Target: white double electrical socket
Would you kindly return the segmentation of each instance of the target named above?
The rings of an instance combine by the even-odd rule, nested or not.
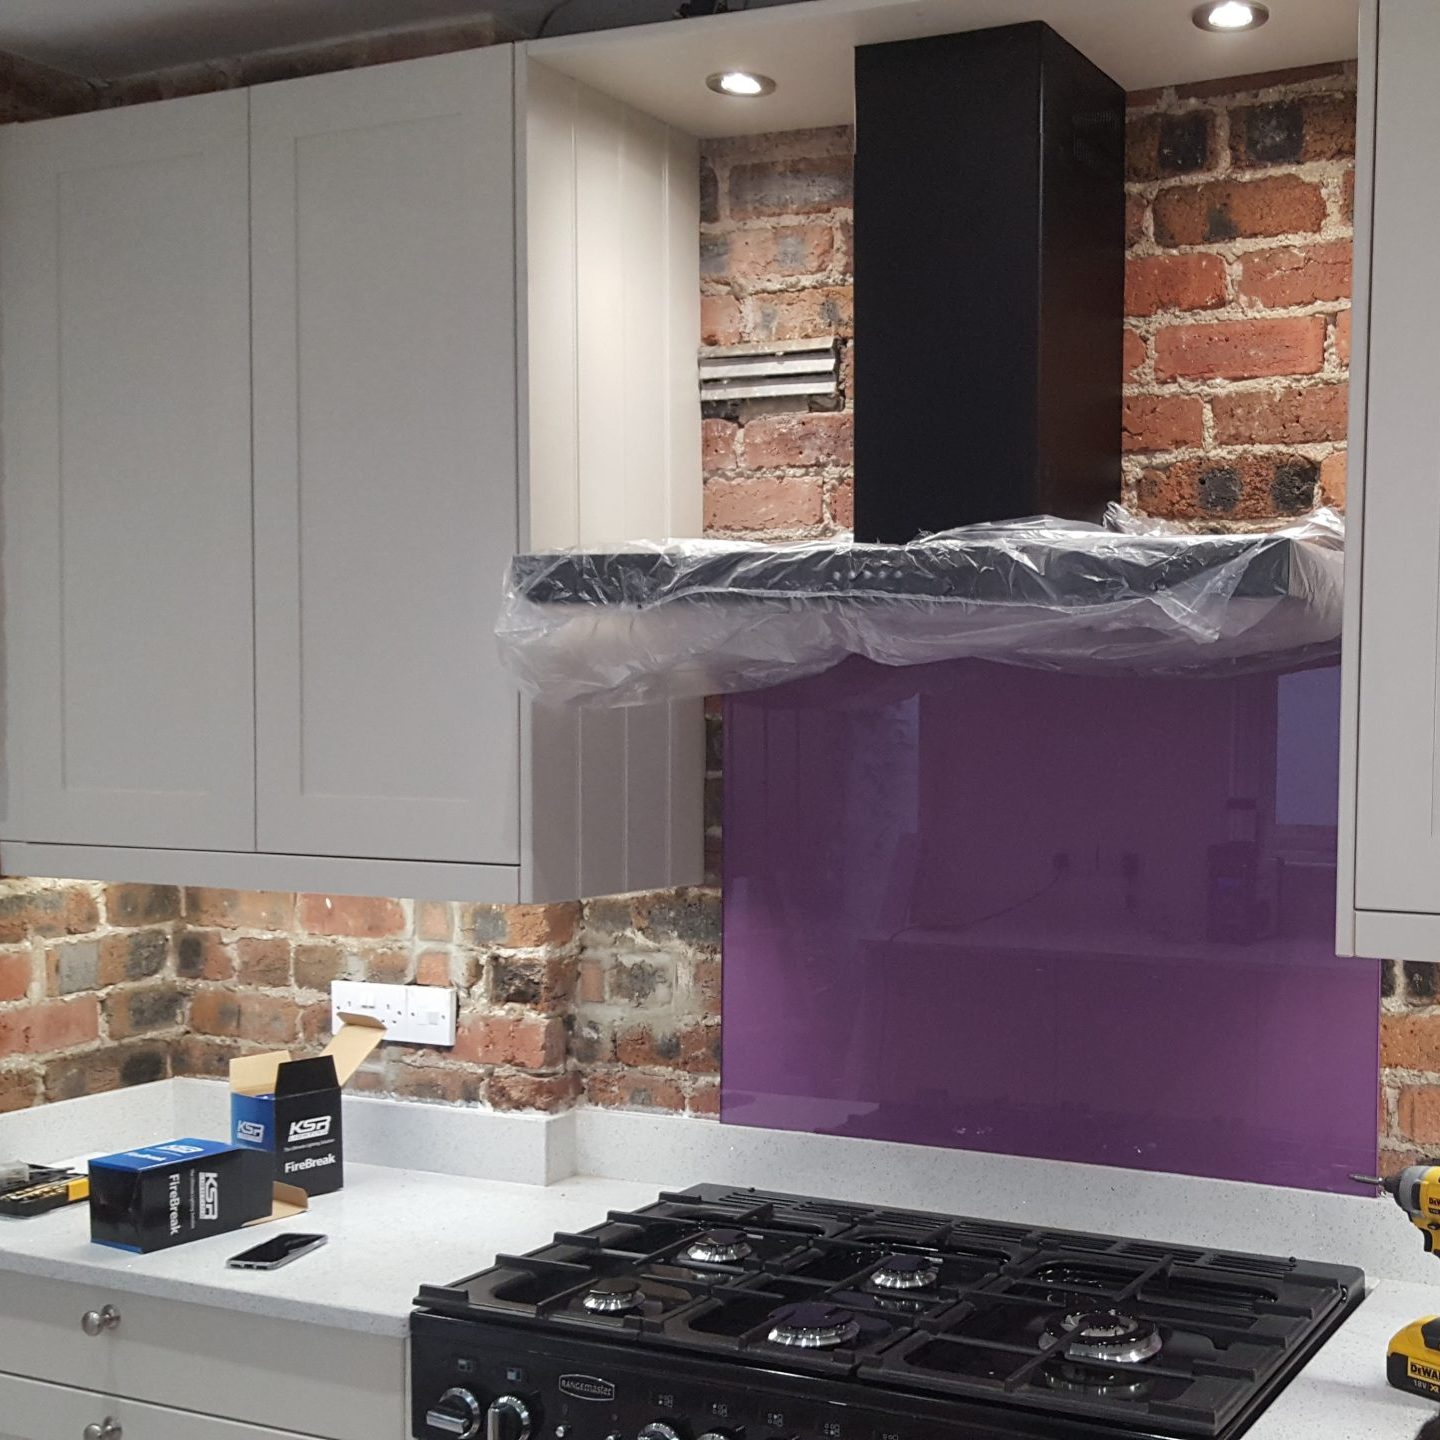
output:
[[[339,1030],[341,1013],[365,1015],[379,1020],[385,1025],[387,1041],[439,1047],[453,1047],[456,1037],[456,992],[449,987],[342,981],[331,983],[332,1033]]]

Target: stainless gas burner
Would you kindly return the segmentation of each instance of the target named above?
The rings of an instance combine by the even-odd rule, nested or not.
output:
[[[1056,1317],[1046,1328],[1055,1337],[1069,1337],[1064,1354],[1071,1360],[1111,1364],[1137,1364],[1156,1356],[1164,1346],[1158,1327],[1153,1322],[1140,1320],[1116,1310],[1072,1312]]]
[[[685,1258],[696,1263],[707,1264],[726,1264],[741,1260],[754,1254],[753,1248],[741,1230],[720,1228],[709,1230],[692,1241],[682,1253]]]
[[[861,1326],[857,1317],[851,1312],[824,1302],[800,1302],[777,1309],[771,1317],[774,1323],[767,1337],[770,1342],[789,1347],[808,1349],[830,1349],[849,1343],[859,1335]]]
[[[1041,1375],[1042,1383],[1050,1390],[1074,1395],[1110,1400],[1137,1400],[1145,1397],[1151,1391],[1151,1377],[1093,1369],[1083,1365],[1062,1363],[1044,1368]]]
[[[596,1279],[589,1285],[581,1301],[583,1308],[593,1313],[604,1314],[623,1314],[637,1309],[642,1305],[644,1296],[637,1282],[629,1277]]]
[[[927,1256],[915,1254],[897,1254],[886,1257],[870,1277],[871,1283],[878,1288],[904,1291],[924,1289],[934,1286],[939,1277],[939,1269],[937,1264]]]

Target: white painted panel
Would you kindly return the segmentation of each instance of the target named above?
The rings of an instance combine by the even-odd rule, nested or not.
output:
[[[0,1290],[0,1354],[11,1373],[143,1401],[341,1440],[372,1440],[377,1434],[398,1434],[404,1402],[404,1340],[337,1330],[268,1317],[11,1273]],[[116,1329],[91,1338],[82,1331],[81,1316],[111,1304],[122,1316]],[[137,1423],[133,1435],[181,1436],[184,1432],[171,1428],[149,1430]],[[104,1416],[89,1414],[82,1425]],[[64,1440],[80,1435],[77,1427]]]
[[[503,863],[518,861],[518,699],[498,661],[492,633],[503,571],[517,540],[512,98],[511,53],[499,48],[262,86],[253,95],[259,848],[335,855]]]
[[[521,523],[527,549],[699,535],[701,527],[700,426],[695,356],[698,348],[698,154],[695,140],[537,64],[522,65],[527,243],[528,512]],[[614,710],[531,710],[524,755],[525,899],[549,899],[693,883],[702,873],[703,724],[697,704]]]
[[[520,868],[516,865],[493,865],[262,853],[96,847],[0,842],[0,874],[41,875],[73,879],[255,890],[273,890],[445,900],[463,899],[480,903],[514,903],[520,899]]]
[[[1381,0],[1368,319],[1368,368],[1364,433],[1363,548],[1359,624],[1359,693],[1355,900],[1358,910],[1440,913],[1440,563],[1440,362],[1436,358],[1431,317],[1440,312],[1440,271],[1434,263],[1435,234],[1440,233],[1440,150],[1415,138],[1440,132],[1440,89],[1434,84],[1433,57],[1440,52],[1440,9],[1428,0]]]
[[[233,92],[4,129],[0,139],[0,314],[3,318],[4,595],[6,835],[24,839],[136,845],[251,846],[254,838],[252,701],[247,96]]]

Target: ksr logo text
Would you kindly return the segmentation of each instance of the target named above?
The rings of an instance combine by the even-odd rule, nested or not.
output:
[[[287,1143],[292,1145],[305,1141],[315,1141],[325,1138],[330,1134],[333,1116],[323,1115],[294,1121],[289,1127]]]

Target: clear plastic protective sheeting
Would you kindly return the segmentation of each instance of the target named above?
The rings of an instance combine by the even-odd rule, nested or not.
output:
[[[544,703],[627,705],[757,689],[822,672],[853,654],[893,667],[969,658],[1075,673],[1172,673],[1338,654],[1343,590],[1343,518],[1326,509],[1262,533],[1196,534],[1111,506],[1103,526],[1043,517],[965,527],[897,546],[856,544],[846,538],[781,545],[722,540],[685,540],[517,556],[509,570],[497,634],[505,662],[527,692]]]

